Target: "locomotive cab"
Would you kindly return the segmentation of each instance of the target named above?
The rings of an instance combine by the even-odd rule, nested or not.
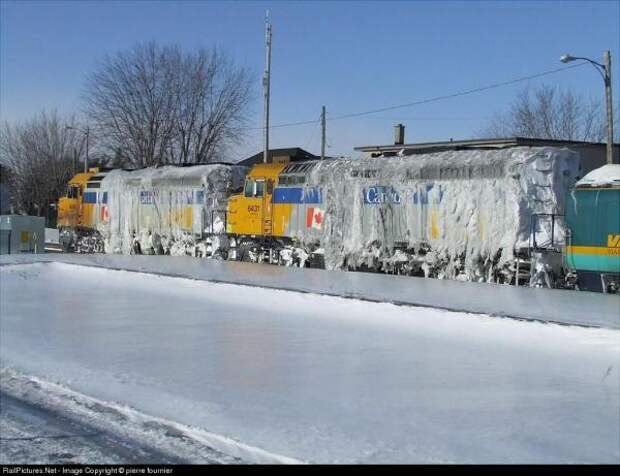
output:
[[[85,186],[92,173],[78,173],[68,182],[66,196],[59,198],[57,228],[69,227],[76,227],[82,225],[82,199]]]
[[[88,199],[89,193],[87,189],[89,181],[99,172],[99,168],[91,168],[88,172],[78,173],[69,181],[67,188],[66,195],[59,198],[58,207],[58,212],[57,227],[60,231],[60,239],[65,251],[75,249],[76,243],[81,236],[85,234],[91,234],[93,223],[92,219],[93,211],[93,206],[90,199]]]
[[[254,166],[246,177],[243,193],[231,196],[228,203],[227,218],[227,232],[238,235],[261,236],[272,236],[276,234],[273,225],[274,216],[273,199],[274,187],[279,174],[286,164],[258,164]]]

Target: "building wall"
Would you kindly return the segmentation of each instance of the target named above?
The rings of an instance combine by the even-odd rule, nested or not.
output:
[[[45,253],[45,221],[43,217],[38,217],[22,215],[0,215],[0,254],[41,253]]]
[[[606,146],[597,146],[585,145],[583,146],[570,146],[569,149],[574,150],[580,154],[581,156],[583,171],[582,170],[584,176],[589,172],[606,164]],[[620,163],[619,156],[620,158],[620,146],[616,145],[614,147],[614,163]]]

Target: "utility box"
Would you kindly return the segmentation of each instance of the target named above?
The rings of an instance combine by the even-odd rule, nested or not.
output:
[[[45,219],[41,217],[22,215],[0,215],[0,254],[41,253],[45,253]]]

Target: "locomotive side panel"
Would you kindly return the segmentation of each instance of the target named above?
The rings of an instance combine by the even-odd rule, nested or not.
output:
[[[287,207],[282,215],[283,234],[310,252],[320,250],[324,255],[325,267],[332,269],[342,268],[388,270],[425,275],[483,281],[495,281],[499,269],[513,262],[515,253],[526,253],[529,244],[532,215],[539,213],[564,213],[563,197],[579,172],[579,157],[570,151],[548,148],[516,148],[496,151],[461,151],[403,157],[354,160],[330,160],[308,163],[306,171],[303,164],[291,164],[280,173],[274,195],[274,208]],[[506,281],[514,270],[504,269]],[[555,237],[563,231],[555,229]]]
[[[577,188],[570,194],[567,209],[567,222],[571,230],[566,249],[566,264],[577,273],[577,281],[580,288],[586,290],[604,292],[620,290],[620,188]]]
[[[126,253],[135,252],[184,254],[195,247],[205,234],[224,232],[226,202],[231,193],[240,187],[246,171],[245,167],[220,164],[177,167],[170,166],[132,171],[117,170],[110,172],[102,184],[102,190],[108,193],[108,222],[99,221],[96,226],[104,237],[106,252]]]

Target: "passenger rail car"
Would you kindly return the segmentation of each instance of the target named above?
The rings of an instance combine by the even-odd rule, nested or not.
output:
[[[567,238],[566,257],[567,266],[575,272],[579,289],[592,291],[613,292],[620,292],[620,165],[607,165],[589,174],[577,183],[569,198],[566,211],[566,217],[570,232]]]

